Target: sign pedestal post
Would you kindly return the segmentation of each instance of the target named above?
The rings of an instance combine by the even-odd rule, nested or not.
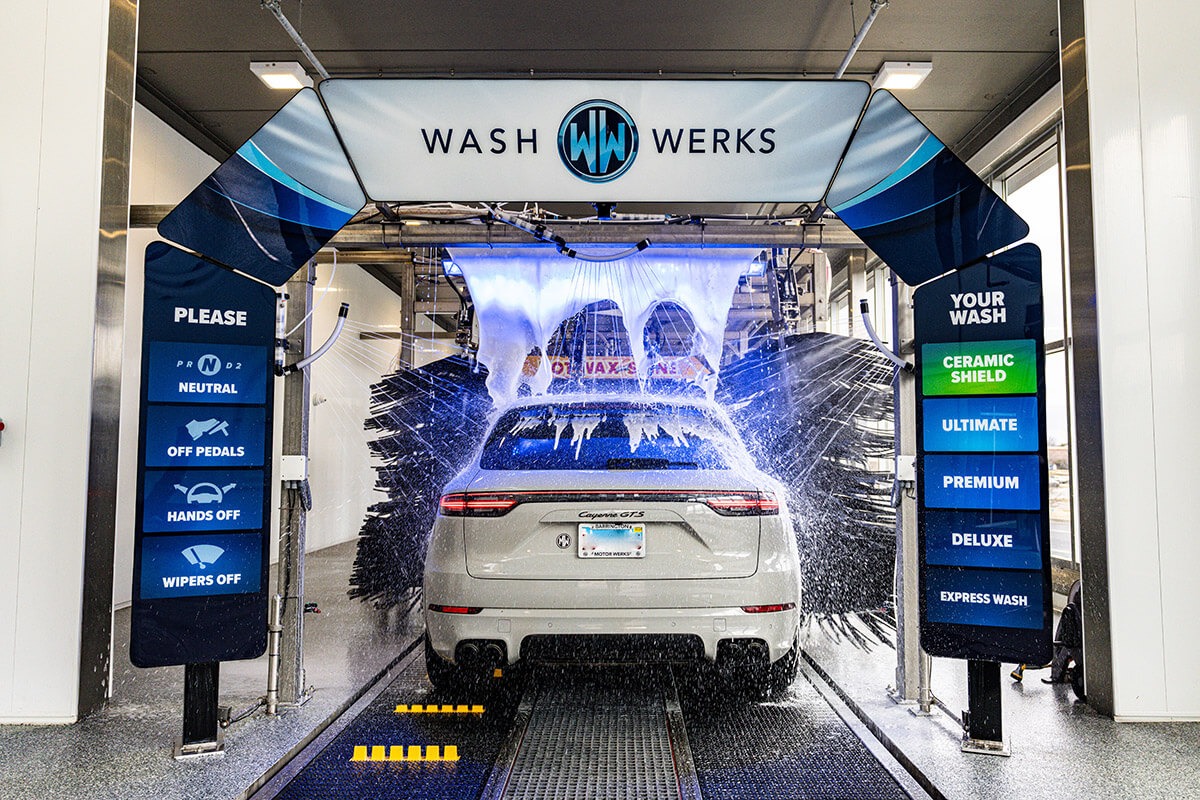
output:
[[[1008,756],[1010,751],[1003,737],[1001,682],[1001,664],[996,662],[971,659],[967,661],[968,679],[968,710],[965,715],[962,751],[967,752]]]
[[[201,755],[224,755],[224,746],[218,721],[219,662],[198,664],[186,664],[184,671],[184,701],[182,737],[174,749],[174,757],[178,760]]]

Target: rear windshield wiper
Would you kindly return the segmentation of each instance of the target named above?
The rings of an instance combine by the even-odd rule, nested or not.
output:
[[[605,467],[609,470],[636,470],[681,468],[686,469],[693,469],[697,468],[696,462],[684,461],[673,461],[663,458],[609,458]]]

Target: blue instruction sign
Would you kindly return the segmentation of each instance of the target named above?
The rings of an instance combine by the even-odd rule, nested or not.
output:
[[[1040,574],[1032,571],[1004,572],[993,570],[960,570],[931,567],[926,570],[925,592],[928,618],[929,622],[967,625],[1041,630],[1043,622],[1043,588]]]
[[[972,454],[926,455],[924,461],[924,503],[927,508],[1028,510],[1038,510],[1041,504],[1040,461],[1037,455]]]
[[[926,398],[923,404],[923,449],[927,452],[1032,452],[1038,449],[1039,433],[1037,396],[1011,397],[971,397],[938,399]]]
[[[271,359],[270,348],[214,343],[150,342],[148,401],[152,402],[227,403],[264,403],[268,374],[260,366]]]
[[[1040,515],[1033,513],[958,510],[938,511],[930,510],[925,513],[925,562],[932,565],[1040,570],[1042,561]]]
[[[273,401],[273,355],[276,320],[276,297],[273,289],[160,241],[146,249],[137,496],[130,659],[139,668],[256,658],[266,645],[268,545]]]
[[[209,406],[152,405],[147,410],[146,467],[239,467],[262,466],[265,458],[264,447],[266,432],[266,409],[262,407],[228,407],[216,409]]]
[[[260,529],[263,522],[263,496],[266,489],[263,470],[148,470],[145,474],[143,530],[147,532],[182,532],[187,531]]]
[[[142,599],[153,599],[255,593],[259,592],[261,581],[261,563],[265,541],[261,533],[213,534],[147,537],[143,542],[140,586]]]

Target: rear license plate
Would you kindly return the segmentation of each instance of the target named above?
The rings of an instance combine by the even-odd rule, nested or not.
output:
[[[582,558],[645,558],[645,529],[643,525],[604,525],[580,524],[578,534],[578,556]]]

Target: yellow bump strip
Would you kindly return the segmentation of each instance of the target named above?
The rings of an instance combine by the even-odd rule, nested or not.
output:
[[[432,745],[424,747],[416,745],[373,746],[357,745],[353,747],[352,762],[455,762],[459,760],[459,753],[456,745]]]
[[[463,704],[455,705],[444,704],[440,706],[436,704],[424,705],[416,704],[412,705],[400,704],[395,707],[395,713],[402,714],[436,713],[445,714],[484,714],[484,706],[477,704],[467,705]]]

